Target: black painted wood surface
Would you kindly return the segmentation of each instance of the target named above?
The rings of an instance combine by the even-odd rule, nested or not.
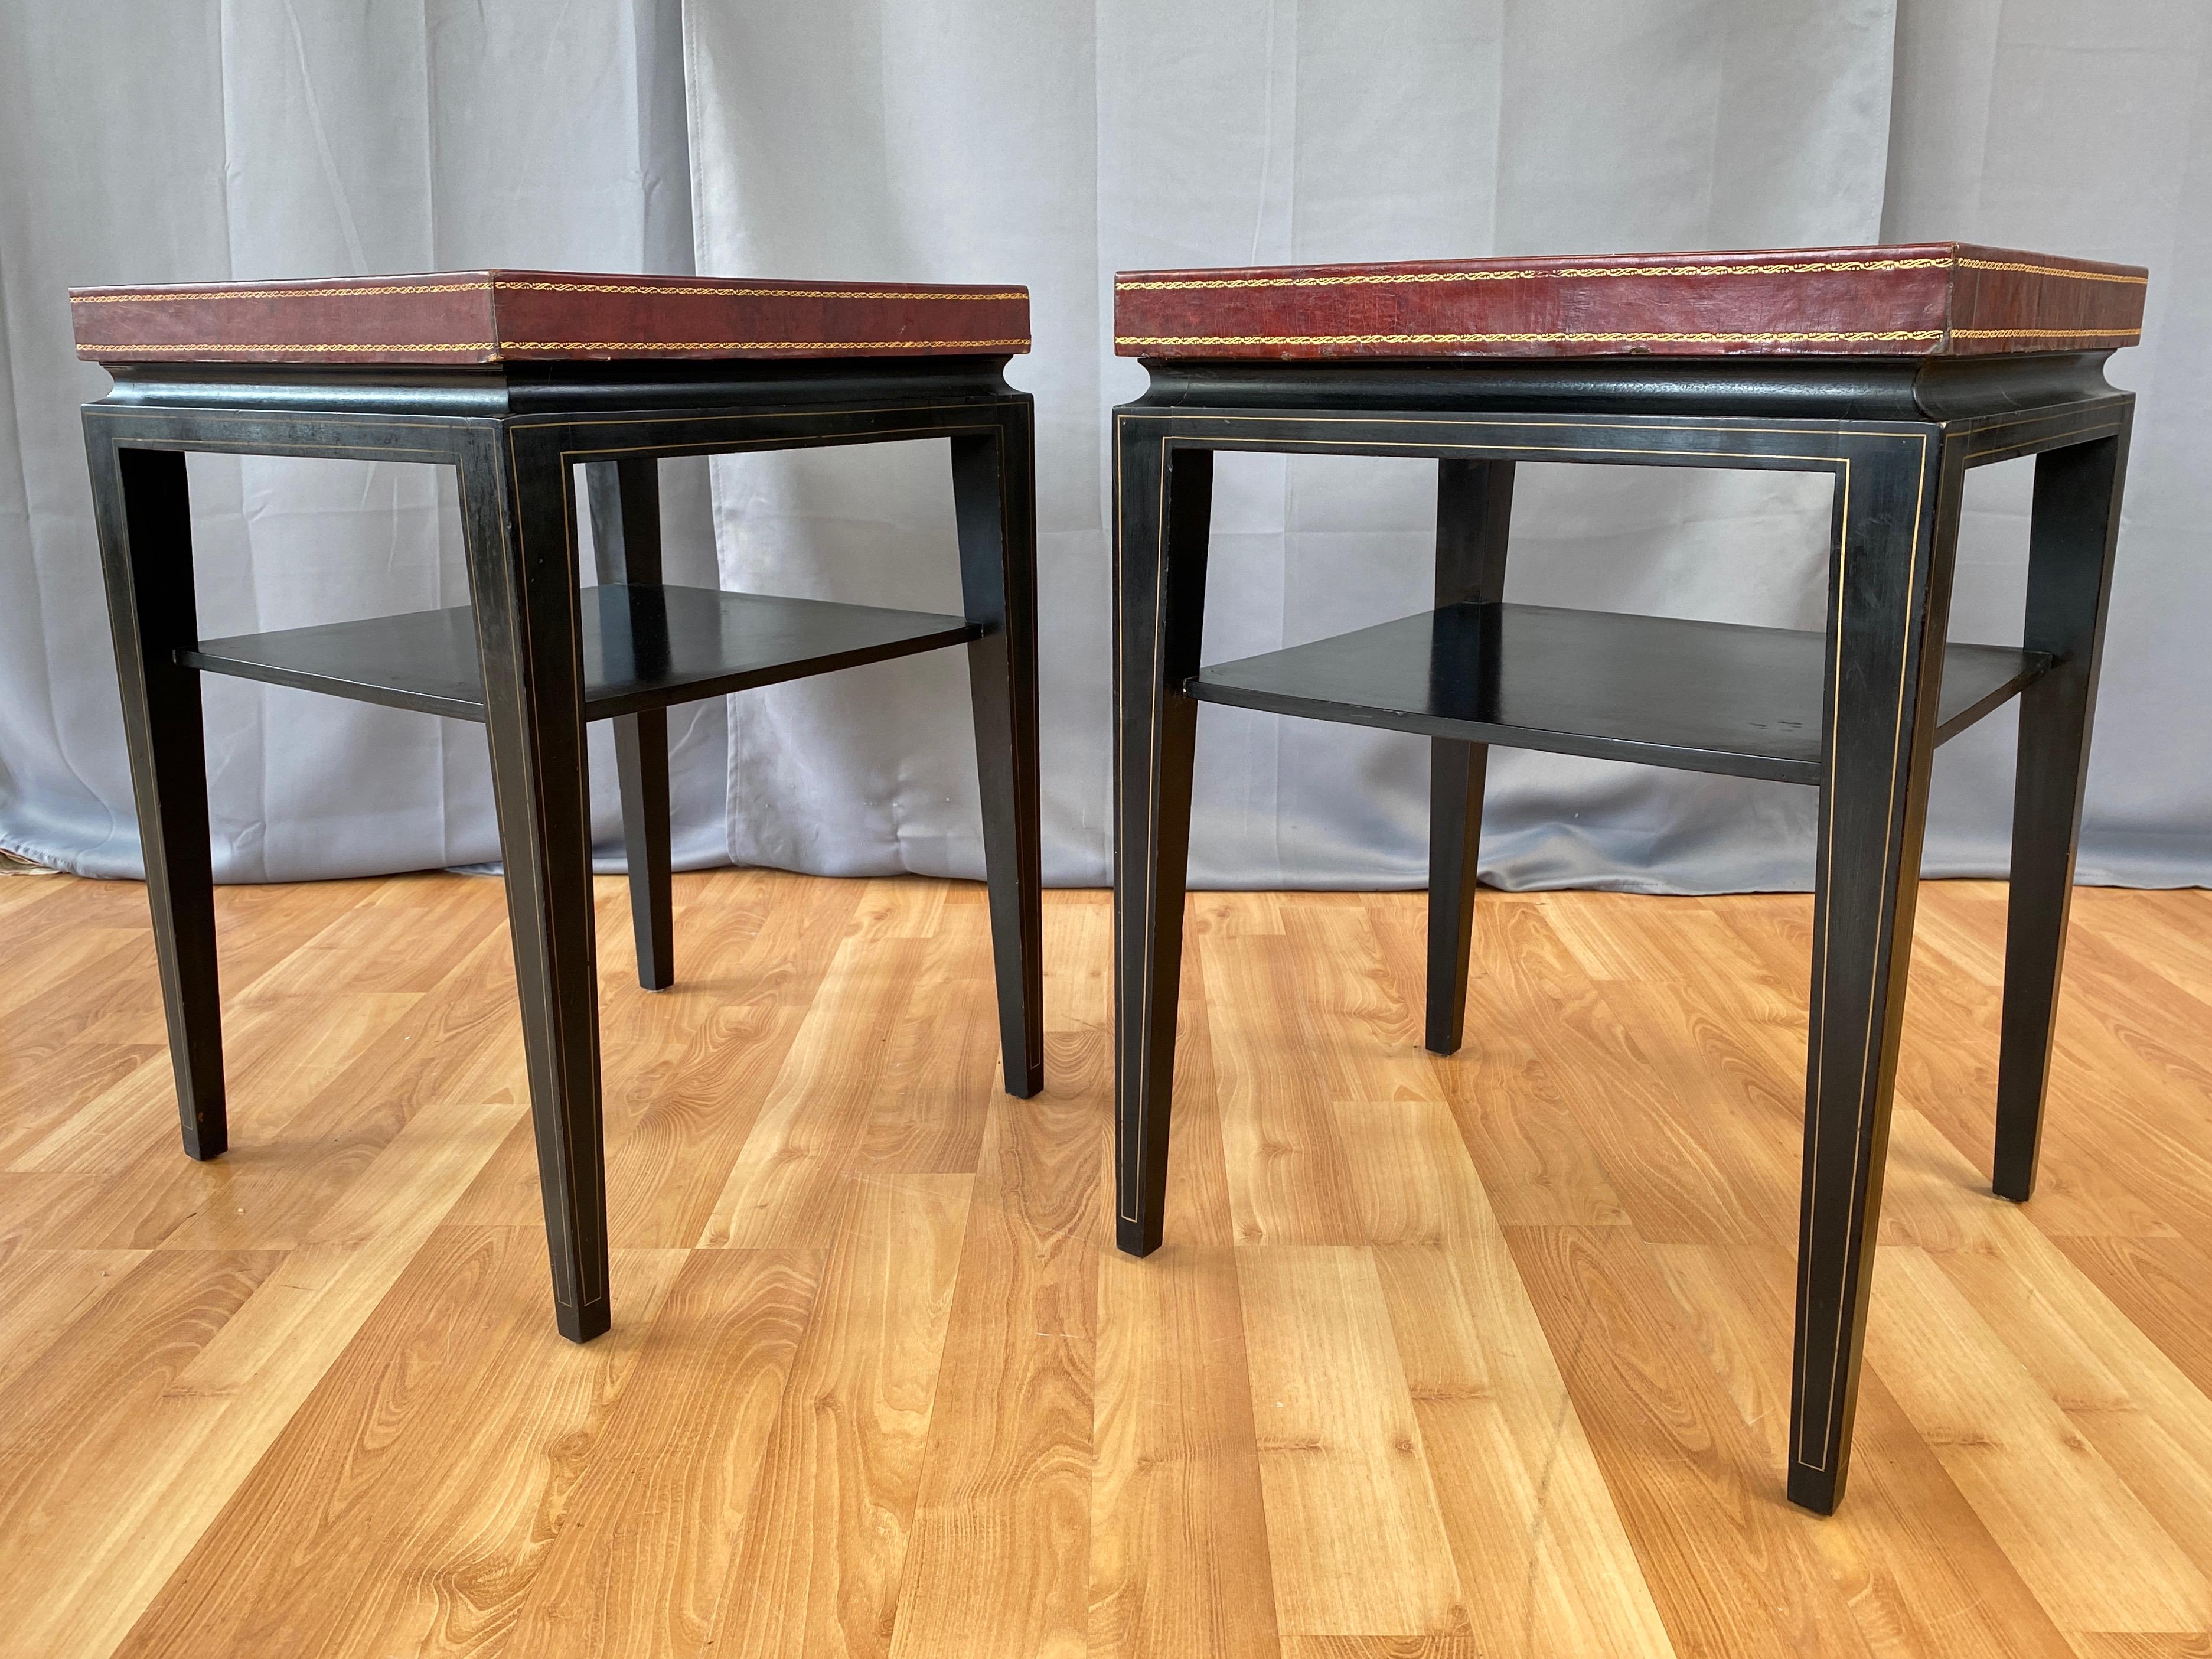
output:
[[[586,722],[615,719],[641,981],[657,988],[673,975],[667,881],[666,705],[946,645],[969,647],[1007,1087],[1026,1096],[1042,1084],[1036,690],[1035,518],[1031,400],[1003,382],[1003,357],[739,364],[645,362],[423,370],[185,365],[118,368],[110,396],[86,407],[84,424],[186,1151],[212,1157],[227,1144],[198,672],[226,672],[486,723],[558,1326],[577,1341],[609,1328],[608,1234],[602,1138]],[[947,617],[661,585],[655,458],[919,439],[951,441],[966,616]],[[410,461],[453,468],[458,479],[471,604],[450,610],[210,642],[196,638],[185,451]],[[602,586],[580,590],[573,482],[580,467],[588,478]]]
[[[1034,449],[1025,406],[990,434],[957,436],[949,446],[969,642],[968,657],[1000,1028],[1003,1086],[1014,1097],[1031,1098],[1043,1088],[1041,787],[1037,706],[1038,648],[1036,596]]]
[[[198,677],[177,665],[177,653],[197,633],[185,464],[182,454],[119,449],[96,441],[88,428],[91,480],[117,661],[121,706],[144,855],[150,912],[185,1150],[194,1159],[215,1158],[228,1147],[201,690]]]
[[[2114,435],[2039,456],[2032,507],[2025,640],[2057,657],[2059,666],[2028,690],[2021,708],[1993,1173],[1994,1191],[2021,1202],[2033,1192],[2088,758],[2091,729],[2116,550],[2131,422]]]
[[[1115,996],[1116,1043],[1116,1230],[1121,1249],[1141,1256],[1158,1249],[1163,1240],[1198,703],[1186,688],[1200,667],[1214,458],[1210,449],[1160,444],[1125,420],[1117,422],[1119,479],[1115,569]]]
[[[1824,726],[1829,733],[1820,796],[1788,1493],[1794,1502],[1827,1514],[1840,1497],[1851,1440],[1908,964],[1955,544],[1965,449],[1929,432],[1866,457],[1837,500]]]
[[[1438,734],[1431,741],[1429,932],[1425,1041],[1429,1050],[1443,1055],[1456,1052],[1462,1042],[1480,848],[1480,828],[1487,767],[1487,742]],[[1438,610],[1464,605],[1495,606],[1503,600],[1511,512],[1514,462],[1440,460],[1434,590]]]
[[[1206,667],[1186,688],[1198,700],[1455,739],[1815,785],[1822,780],[1824,634],[1515,604],[1461,604],[1260,656]],[[1953,643],[1946,652],[1937,741],[1947,740],[2006,700],[2049,667],[2049,655],[2018,648]]]
[[[963,617],[807,599],[679,586],[614,583],[584,588],[578,598],[586,717],[599,720],[969,641],[979,630]],[[177,655],[189,667],[466,720],[485,719],[474,611],[464,606],[203,641]]]
[[[1788,1495],[1821,1513],[1840,1500],[1848,1468],[1933,747],[2025,687],[2000,1115],[1997,1189],[2021,1196],[2032,1175],[2130,398],[2106,384],[2096,354],[2051,354],[1983,365],[1702,362],[1519,365],[1156,363],[1146,397],[1116,411],[1115,957],[1117,1233],[1123,1249],[1144,1255],[1163,1242],[1191,790],[1200,699],[1430,733],[1434,743],[1428,1044],[1446,1053],[1461,1040],[1485,745],[1497,742],[1816,785],[1820,794]],[[1502,603],[1510,473],[1518,460],[1817,471],[1835,480],[1830,589],[1825,635],[1536,608]],[[1440,462],[1437,611],[1236,663],[1200,668],[1212,458],[1220,450],[1430,457]],[[1969,466],[2033,453],[2039,461],[2024,647],[1944,645],[1962,479]]]
[[[578,621],[576,551],[570,528],[568,465],[547,435],[471,428],[459,447],[459,493],[532,1118],[559,1330],[573,1341],[587,1340],[610,1328],[611,1314],[599,1066],[591,818]]]
[[[669,760],[665,710],[654,708],[615,717],[613,726],[639,984],[647,990],[668,989],[674,982]],[[662,579],[658,463],[650,457],[627,457],[616,461],[588,463],[585,470],[599,583],[658,586]],[[629,649],[635,657],[641,648],[634,634]],[[587,647],[586,696],[591,684]]]

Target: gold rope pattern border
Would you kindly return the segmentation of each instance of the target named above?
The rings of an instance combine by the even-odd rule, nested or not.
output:
[[[497,291],[549,291],[568,293],[623,294],[744,298],[754,297],[1000,301],[1028,300],[1027,289],[948,291],[933,289],[867,289],[770,287],[674,286],[650,284],[580,284],[563,283],[501,283],[496,285]]]
[[[193,301],[239,299],[352,297],[366,294],[398,295],[487,291],[487,283],[417,284],[367,289],[356,287],[239,289],[228,287],[78,295],[70,295],[71,306],[189,300]]]
[[[1914,260],[1767,264],[1726,267],[1665,265],[1607,267],[1521,268],[1389,274],[1364,273],[1318,276],[1116,282],[1116,292],[1322,287],[1540,280],[1543,278],[1603,278],[1650,276],[1686,276],[1719,274],[1757,275],[1869,270],[1888,270],[1949,266],[1950,260],[1928,258]]]
[[[939,350],[995,349],[1029,350],[1031,341],[1024,337],[1003,339],[869,341],[764,341],[735,340],[681,342],[651,342],[505,341],[500,347],[504,351],[546,350],[619,351],[649,354],[660,351],[721,349],[767,350]]]
[[[1943,330],[1775,332],[1674,332],[1655,333],[1577,331],[1338,335],[1116,337],[1116,347],[1297,345],[1677,343],[1726,344],[1938,341],[1947,337]],[[2043,338],[2139,340],[2141,330],[1994,329],[1947,331],[1951,338]]]
[[[252,299],[349,298],[448,293],[492,293],[505,291],[541,291],[585,294],[635,294],[737,298],[760,297],[1001,301],[1028,299],[1027,290],[868,289],[699,284],[676,286],[647,283],[577,283],[554,282],[500,282],[401,285],[384,287],[257,288],[218,287],[71,295],[71,305]]]
[[[224,354],[240,352],[281,352],[301,354],[462,352],[488,352],[495,349],[492,342],[428,343],[242,343],[222,342],[148,343],[77,343],[77,353],[125,353],[198,354],[216,361]]]
[[[1957,262],[1961,269],[2020,272],[2090,281],[2097,281],[2147,287],[2148,275],[2106,272],[2055,267],[2018,262],[1990,261],[1962,258]]]
[[[1450,343],[1674,342],[1711,343],[1906,340],[1934,340],[1942,338],[1942,330],[1919,331],[1808,331],[1777,333],[1709,332],[1519,331],[1516,332],[1212,337],[1117,337],[1116,345],[1256,345],[1304,344],[1350,345],[1389,343],[1442,344]]]
[[[1996,329],[1954,329],[1950,331],[1954,338],[2111,338],[2133,341],[2140,338],[2141,328],[2126,329],[2000,328]]]
[[[1027,352],[1032,343],[1028,337],[987,340],[860,341],[752,341],[634,342],[523,341],[461,343],[110,343],[79,342],[78,353],[191,353],[215,361],[229,352],[278,352],[295,354],[515,352],[520,351],[617,351],[643,354],[695,350],[774,351],[783,350],[853,352],[892,350],[941,351],[1003,348]]]
[[[2148,276],[2083,270],[2017,262],[1924,258],[1910,259],[1778,263],[1741,265],[1683,265],[1589,266],[1541,269],[1532,267],[1477,270],[1401,273],[1359,273],[1317,276],[1116,281],[1115,292],[1136,292],[1384,285],[1539,280],[1547,277],[1577,279],[1730,275],[1776,275],[1957,268],[2020,272],[2067,278],[2146,286]]]

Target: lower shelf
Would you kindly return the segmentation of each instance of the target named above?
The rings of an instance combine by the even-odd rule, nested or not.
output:
[[[982,630],[960,617],[673,586],[611,584],[580,590],[586,718],[608,718],[969,641]],[[485,719],[473,611],[465,606],[211,641],[178,653],[179,662],[193,668],[466,720]]]
[[[1186,686],[1190,696],[1211,702],[1472,741],[1814,785],[1820,780],[1826,640],[1820,633],[1528,605],[1462,604],[1270,653],[1206,668]],[[1995,708],[2051,665],[2049,655],[2011,647],[1951,644],[1944,659],[1937,741],[1945,740]]]

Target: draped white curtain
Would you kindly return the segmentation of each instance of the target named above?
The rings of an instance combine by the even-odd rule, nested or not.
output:
[[[2085,882],[2153,885],[2212,884],[2212,8],[2197,0],[2136,0],[2087,6],[2065,0],[1903,0],[1882,231],[1887,240],[1955,236],[2143,264],[2151,270],[2144,343],[2112,358],[2107,376],[2139,396],[2099,701],[2080,868]],[[2015,641],[2024,595],[2023,550],[2033,465],[2021,460],[1969,475],[1953,606],[1952,637]],[[2009,708],[1937,751],[1927,866],[1940,873],[2001,873],[2006,868],[2014,713]]]
[[[1047,878],[1106,879],[1110,684],[1106,410],[1144,383],[1111,349],[1110,275],[1116,267],[1969,238],[2150,264],[2150,329],[2112,373],[2142,394],[2083,850],[2085,879],[2194,884],[2212,872],[2212,670],[2199,644],[2212,589],[2201,542],[2206,328],[2207,9],[2186,0],[2085,8],[2053,0],[760,0],[325,5],[316,0],[141,0],[98,7],[0,3],[0,845],[92,873],[137,873],[137,855],[75,410],[106,378],[69,356],[69,284],[505,265],[1028,283],[1037,348],[1009,376],[1037,396]],[[675,711],[678,861],[744,861],[840,873],[981,872],[963,665],[941,653]],[[465,725],[215,680],[207,698],[219,876],[261,880],[479,862],[497,856],[481,735]],[[1816,626],[1826,574],[1825,478],[1525,466],[1517,494],[1510,598]],[[959,604],[945,448],[931,443],[663,465],[672,579],[946,611]],[[424,468],[201,459],[192,464],[203,630],[215,635],[462,602],[451,483]],[[1237,656],[1421,609],[1430,582],[1434,469],[1416,462],[1235,456],[1218,468],[1207,655]],[[1784,787],[1504,751],[1493,757],[1484,867],[1499,883],[1705,890],[1810,884],[1811,795]],[[1425,876],[1426,746],[1416,739],[1209,708],[1201,718],[1193,877],[1223,884],[1417,885]],[[2004,641],[2019,630],[2028,465],[1975,474],[1964,525],[1954,636]],[[1927,863],[1936,873],[2002,872],[2009,808],[2009,720],[1994,720],[1942,751]],[[599,827],[616,843],[610,756],[594,747]]]
[[[484,6],[463,0],[340,5],[320,0],[135,0],[88,6],[0,0],[0,845],[90,874],[139,874],[140,857],[76,406],[106,389],[106,375],[73,359],[65,291],[72,284],[511,266],[621,270],[684,268],[690,245],[679,7],[670,0]],[[436,866],[497,858],[487,756],[479,727],[302,693],[210,678],[204,696],[217,878],[263,881]],[[211,637],[466,602],[455,495],[450,477],[429,467],[200,456],[191,459],[200,626]],[[674,568],[705,577],[703,469],[693,469],[690,542],[679,544]],[[618,845],[611,747],[600,726],[594,753],[605,834]],[[719,850],[692,834],[684,850],[700,858]]]

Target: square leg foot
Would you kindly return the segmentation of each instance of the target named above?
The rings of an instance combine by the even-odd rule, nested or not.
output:
[[[1122,1218],[1117,1218],[1117,1246],[1122,1253],[1139,1258],[1146,1257],[1157,1251],[1162,1243],[1163,1230],[1158,1222],[1150,1226]]]
[[[1790,1468],[1788,1480],[1788,1498],[1792,1504],[1820,1516],[1832,1515],[1842,1495],[1842,1484],[1834,1470],[1820,1470],[1794,1462]]]
[[[608,1331],[611,1327],[611,1302],[603,1299],[580,1308],[556,1303],[556,1320],[561,1334],[571,1341],[580,1344],[589,1341]]]

